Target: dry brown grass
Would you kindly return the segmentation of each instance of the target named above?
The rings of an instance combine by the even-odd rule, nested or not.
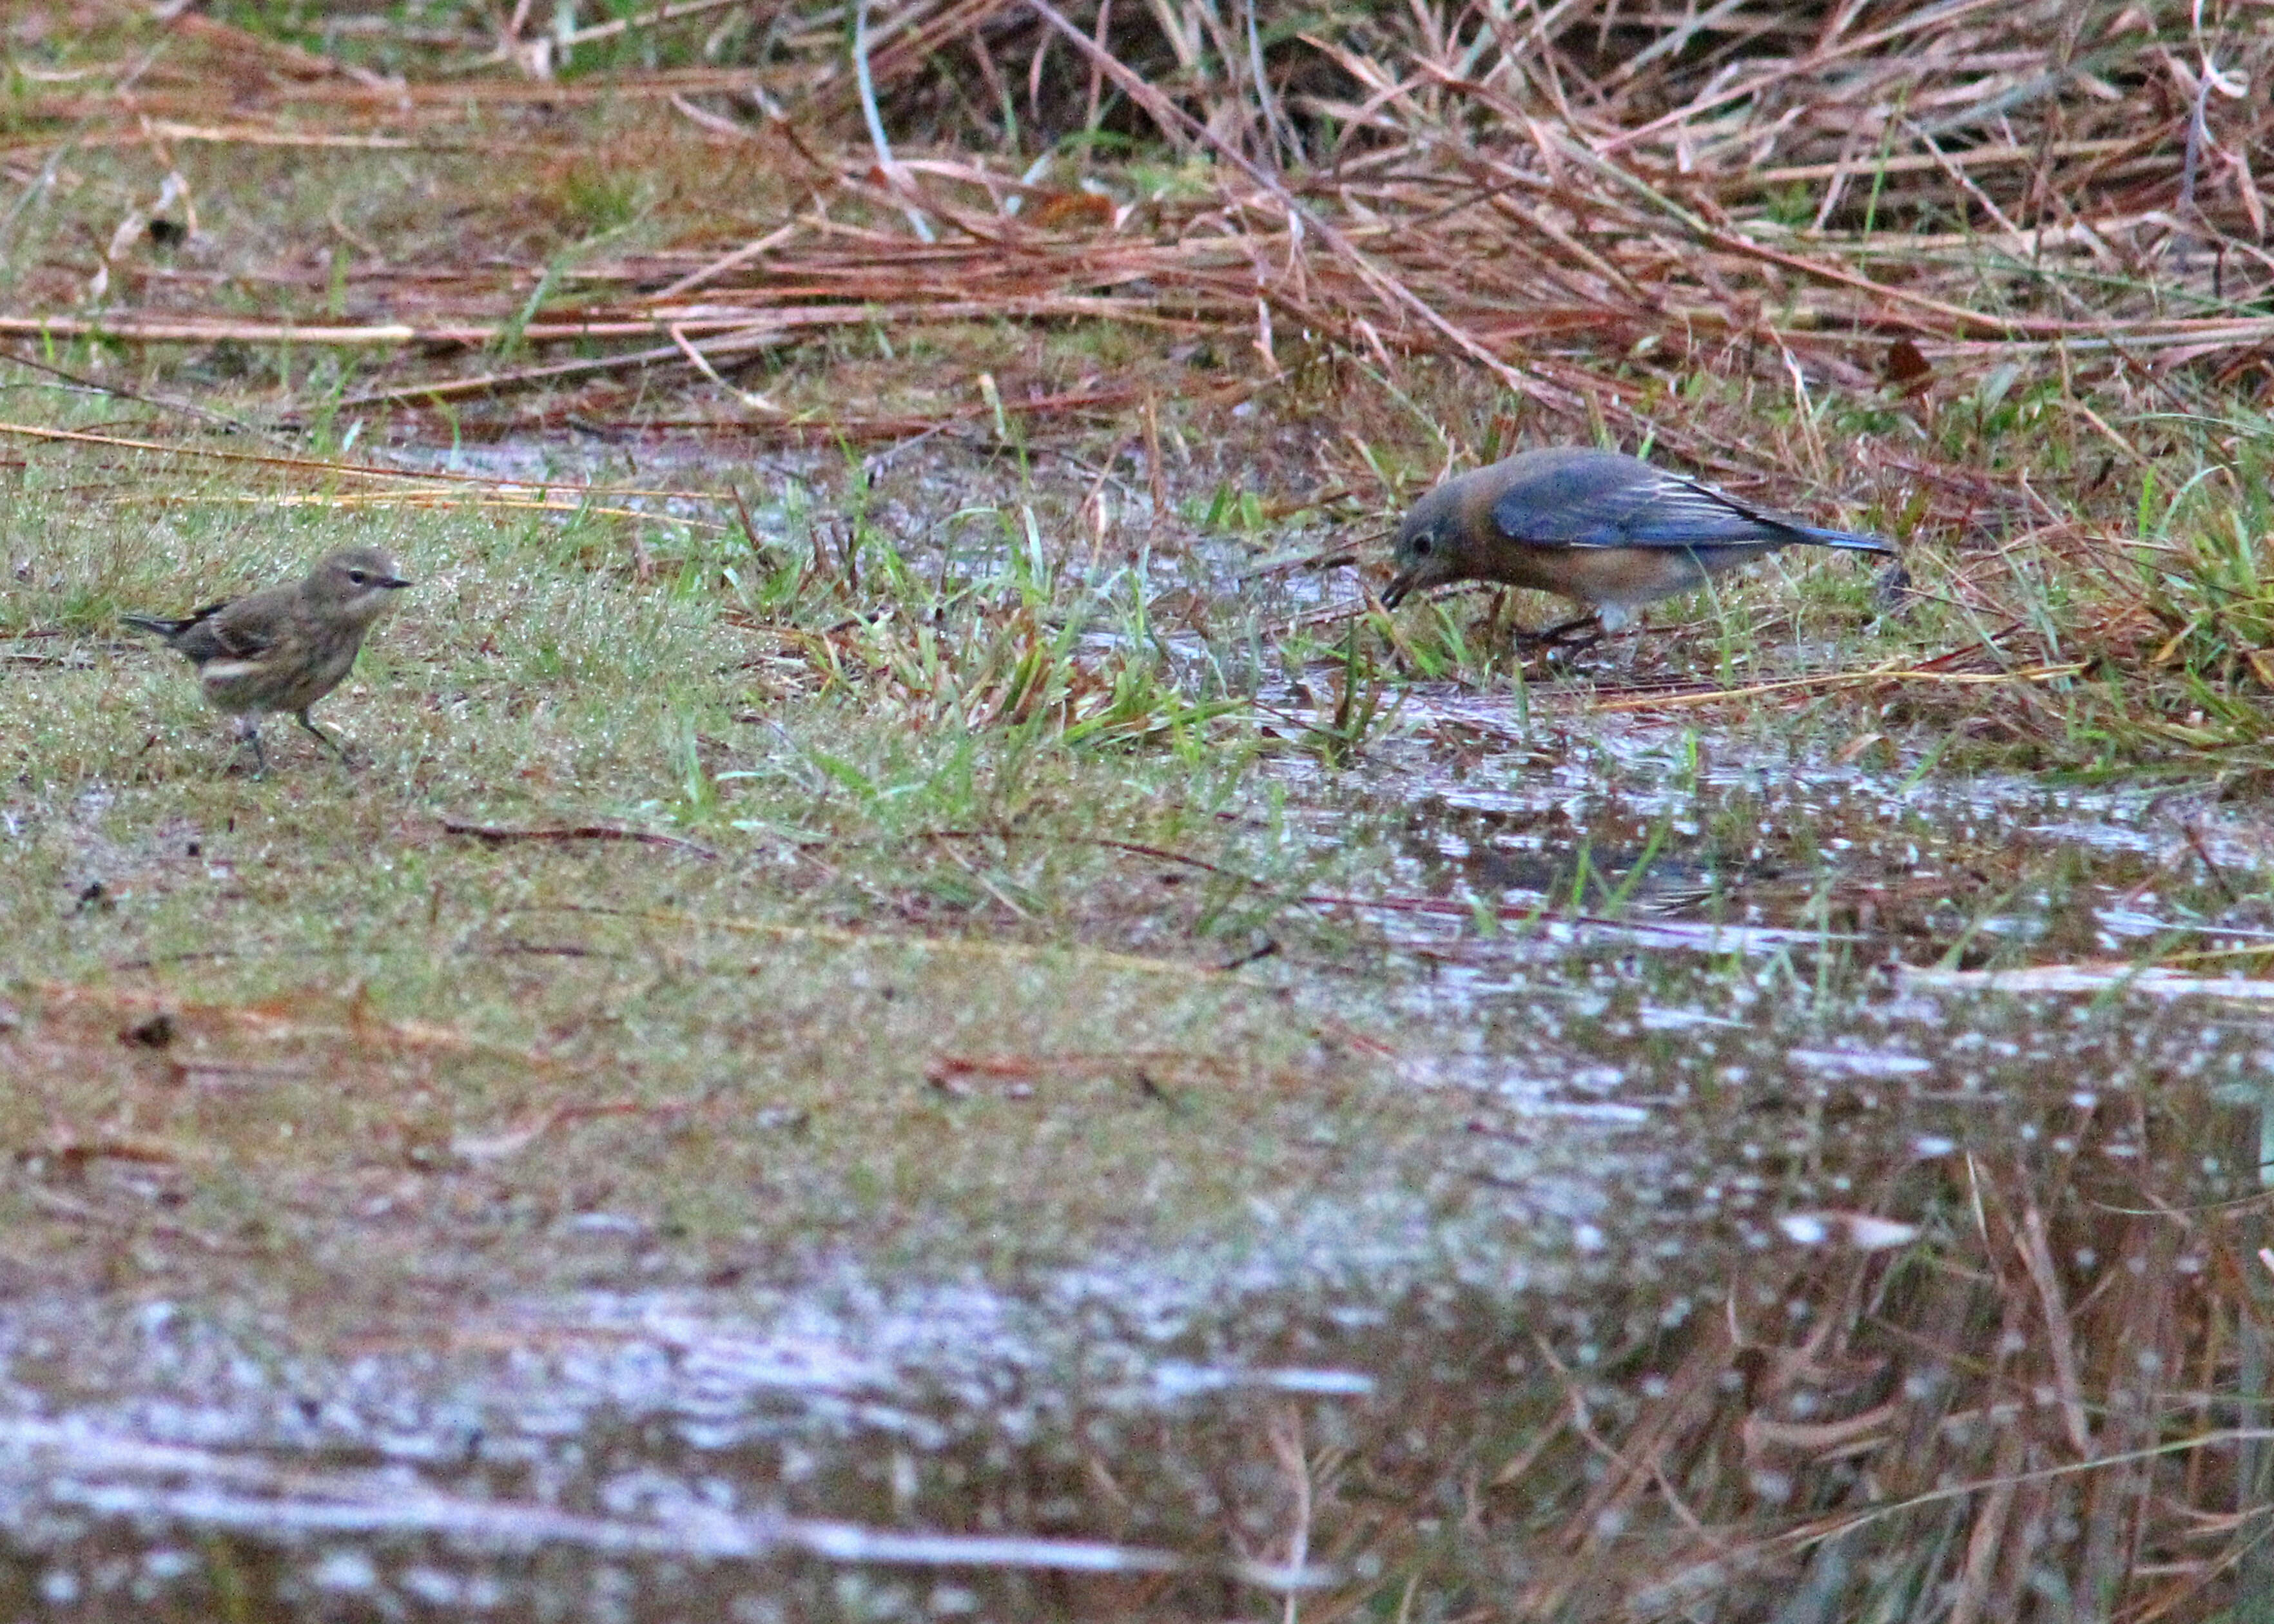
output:
[[[871,21],[870,54],[882,111],[912,120],[975,60],[1049,121],[1043,85],[1103,89],[1091,130],[1137,133],[1207,160],[1173,174],[1095,169],[1065,155],[1023,180],[1028,153],[967,118],[886,159],[863,138],[834,12],[775,14],[765,62],[565,80],[512,40],[486,72],[386,80],[193,14],[177,20],[156,60],[139,34],[64,86],[23,85],[6,155],[14,174],[91,147],[141,146],[166,165],[190,142],[263,149],[478,150],[521,160],[570,192],[596,184],[593,158],[545,123],[576,102],[666,103],[681,122],[613,154],[632,169],[680,141],[704,152],[711,191],[672,220],[671,243],[584,261],[529,314],[532,268],[358,254],[354,285],[387,320],[328,319],[321,267],[270,281],[274,313],[249,320],[202,307],[195,279],[154,279],[137,230],[121,230],[99,312],[52,267],[27,272],[0,331],[186,343],[277,339],[405,352],[397,399],[561,378],[414,359],[413,351],[586,341],[623,346],[608,365],[718,364],[847,323],[1107,319],[1245,333],[1267,364],[1319,342],[1363,358],[1434,352],[1472,360],[1562,418],[1635,426],[1651,374],[1789,370],[1793,387],[1895,383],[1917,395],[1943,370],[2059,359],[2097,398],[2251,376],[2274,332],[2259,183],[2270,114],[2240,89],[2263,70],[2269,43],[2252,8],[1971,4],[1721,8],[1684,23],[1600,4],[1346,16],[1338,29],[1284,34],[1298,19],[1262,17],[1261,79],[1204,6],[1119,11],[1100,49],[1096,18],[998,0],[933,0]],[[778,198],[751,218],[735,177],[747,165],[776,177]],[[1649,366],[1617,376],[1587,360],[1638,354]],[[177,192],[164,213],[193,220],[194,198]]]

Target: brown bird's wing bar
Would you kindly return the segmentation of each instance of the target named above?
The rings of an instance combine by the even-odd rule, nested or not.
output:
[[[175,647],[185,656],[200,662],[210,658],[250,659],[267,651],[275,643],[275,627],[227,616],[221,612],[230,606],[223,603],[201,611],[175,640]]]

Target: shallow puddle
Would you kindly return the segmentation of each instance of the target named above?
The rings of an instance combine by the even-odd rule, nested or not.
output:
[[[2264,981],[2111,971],[2134,944],[2177,936],[2244,964],[2266,936],[2255,877],[2268,831],[2257,812],[2144,788],[2087,788],[1818,764],[1743,765],[1706,731],[1629,720],[1593,728],[1577,703],[1535,693],[1533,742],[1523,750],[1449,747],[1425,726],[1341,777],[1289,763],[1281,774],[1297,838],[1380,840],[1385,861],[1372,894],[1309,895],[1295,906],[1365,922],[1374,945],[1340,962],[1260,962],[1255,972],[1326,999],[1375,1040],[1392,1086],[1454,1106],[1449,1133],[1378,1169],[1321,1114],[1314,1178],[1248,1202],[1246,1219],[1164,1252],[1092,1238],[1078,1267],[968,1268],[945,1279],[841,1254],[772,1282],[630,1284],[672,1248],[639,1217],[584,1213],[555,1237],[589,1249],[606,1289],[403,1307],[315,1343],[227,1300],[90,1301],[20,1270],[0,1321],[0,1506],[11,1550],[0,1585],[15,1613],[575,1619],[960,1617],[1113,1611],[1246,1616],[1314,1590],[1350,1596],[1416,1556],[1307,1505],[1319,1461],[1340,1462],[1344,1506],[1382,1493],[1439,1544],[1429,1595],[1553,1613],[1608,1594],[1601,1574],[1566,1582],[1521,1532],[1547,1467],[1600,1485],[1611,1457],[1547,1437],[1647,1414],[1725,1321],[1773,1309],[1786,1339],[1712,1390],[1758,1404],[1748,1492],[1772,1515],[1809,1479],[1773,1455],[1899,1432],[1892,1410],[1951,1383],[1952,1336],[1995,1362],[1997,1332],[1910,1324],[1921,1356],[1793,1374],[1840,1318],[1891,1312],[1826,1296],[1823,1282],[1919,1245],[1985,1169],[2058,1170],[2074,1208],[2180,1210],[2255,1192],[2256,1091],[2274,1058]],[[2013,1221],[2081,1297],[2115,1265],[2059,1218]],[[1801,1571],[1798,1548],[1720,1574],[1733,1596]],[[2213,1267],[2221,1242],[2182,1234],[2157,1256],[2181,1280]],[[1674,1585],[1623,1600],[1634,1617],[1675,1611],[1692,1592]],[[1497,703],[1467,697],[1438,714],[1474,718]]]

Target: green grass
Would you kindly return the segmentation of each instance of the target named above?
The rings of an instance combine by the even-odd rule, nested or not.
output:
[[[883,531],[864,531],[856,575],[821,578],[788,538],[763,554],[703,526],[456,511],[310,516],[153,471],[172,499],[149,524],[123,524],[78,496],[68,456],[28,478],[8,538],[33,583],[7,605],[13,647],[39,654],[4,745],[16,849],[7,881],[12,981],[34,1003],[97,987],[108,1001],[45,1086],[13,1096],[14,1133],[124,1111],[202,1175],[179,1220],[201,1232],[236,1236],[273,1195],[257,1248],[314,1299],[403,1270],[459,1267],[452,1250],[359,1241],[351,1192],[554,1112],[614,1102],[636,1112],[551,1130],[480,1178],[533,1229],[583,1204],[630,1211],[681,1240],[688,1267],[717,1249],[828,1236],[942,1261],[1040,1252],[1069,1261],[1143,1210],[1153,1244],[1209,1234],[1287,1177],[1290,1150],[1316,1122],[1381,1113],[1396,1098],[1378,1062],[1352,1054],[1319,1064],[1326,1005],[1269,973],[1219,974],[1264,931],[1318,945],[1338,933],[1287,915],[1281,892],[1359,878],[1329,854],[1292,848],[1254,780],[1261,742],[1241,700],[1174,680],[1129,576],[1105,570],[1095,585],[1022,545],[1020,515],[1003,512],[954,560],[911,559]],[[384,545],[418,583],[319,718],[353,743],[353,771],[272,723],[267,776],[247,774],[181,661],[115,628],[120,609],[174,610],[289,574],[319,545]],[[578,840],[484,843],[443,832],[448,820],[528,831],[621,824],[707,850]],[[142,1005],[179,1007],[188,1082],[111,1035]],[[1240,881],[1098,844],[1104,838],[1186,854],[1249,876]],[[534,1281],[563,1265],[534,1243],[515,1253]],[[1382,1125],[1426,1162],[1426,1124]],[[797,529],[798,514],[762,503],[759,526]],[[284,1010],[278,1035],[232,1011]],[[393,1035],[404,1021],[441,1033],[433,1045]],[[1025,1241],[1042,1189],[1058,1210]]]
[[[1258,489],[1299,489],[1297,469],[1261,443],[1236,516],[1206,461],[1175,477],[1212,495],[1159,533],[1085,534],[1080,473],[930,451],[881,480],[826,456],[757,490],[754,538],[720,500],[677,518],[536,514],[481,505],[328,511],[255,470],[32,443],[5,536],[21,584],[0,609],[26,701],[1,741],[20,856],[7,878],[17,981],[219,1010],[292,999],[432,1024],[523,1058],[433,1059],[388,1073],[430,1139],[493,1134],[546,1111],[619,1099],[666,1113],[635,1183],[692,1238],[825,1229],[855,1185],[944,1218],[930,1240],[992,1256],[1033,1209],[993,1172],[940,1154],[926,1122],[993,1111],[1048,1140],[1046,1187],[1081,1198],[1044,1229],[1069,1258],[1126,1221],[1137,1142],[1200,1163],[1146,1222],[1201,1236],[1282,1177],[1307,1124],[1404,1099],[1389,1068],[1352,1051],[1311,1075],[1321,1031],[1376,1001],[1339,974],[1215,968],[1272,939],[1288,959],[1359,966],[1379,950],[1374,924],[1290,905],[1296,894],[1377,892],[1399,855],[1407,816],[1371,764],[1442,729],[1410,684],[1451,684],[1491,700],[1549,755],[1587,739],[1586,688],[1694,674],[1736,687],[1962,652],[1974,671],[2075,662],[2059,680],[1800,693],[1711,713],[1712,750],[1796,760],[1865,744],[1939,775],[2022,763],[2100,777],[2257,762],[2263,614],[2246,480],[2173,477],[2140,500],[2152,569],[2111,553],[2081,571],[2050,545],[1990,556],[1917,539],[1909,562],[1926,600],[1885,616],[1855,560],[1792,554],[1659,613],[1674,628],[1553,669],[1512,657],[1488,597],[1441,601],[1382,621],[1296,628],[1278,585],[1235,586],[1239,561],[1287,547],[1253,512]],[[169,612],[291,575],[324,547],[384,545],[419,583],[320,717],[357,746],[352,772],[275,724],[267,778],[247,777],[178,660],[115,628],[119,611]],[[1651,823],[1623,867],[1589,855],[1545,889],[1569,907],[1622,909],[1647,867],[1669,856],[1721,883],[1746,868],[1747,815],[1698,785],[1702,834]],[[340,1118],[333,1079],[263,1090],[266,1113],[310,1124],[256,1177],[343,1177],[405,1105],[389,1091],[373,1119]],[[763,1179],[700,1194],[725,1123],[772,1110],[810,1126],[798,1157],[823,1168],[787,1206]],[[1277,411],[1343,408],[1385,468],[1417,453],[1408,404],[1330,369],[1297,380]],[[1049,1108],[955,1099],[925,1076],[975,1059],[1042,1095],[1072,1079],[1115,1109],[1062,1143]],[[542,1134],[514,1163],[554,1191],[638,1132],[610,1119]],[[621,825],[702,848],[542,838],[487,846],[441,832],[448,820],[524,831]],[[1501,435],[1495,403],[1439,377],[1434,399],[1454,444]],[[1156,1121],[1125,1096],[1164,1068],[1202,1105]],[[1415,1177],[1444,1121],[1423,1112],[1383,1179]],[[1777,863],[1833,873],[1840,864],[1803,829],[1781,836]],[[51,391],[50,421],[116,425]],[[1081,367],[1084,341],[1062,335],[1042,365]],[[1690,400],[1709,418],[1745,406],[1740,391]],[[1241,431],[1190,417],[1193,439]],[[1929,960],[1974,929],[1954,920]],[[1764,436],[1803,432],[1764,409]],[[2115,616],[2148,628],[2112,647]],[[1826,516],[1900,527],[1872,509]],[[927,341],[952,372],[955,335]]]
[[[1382,1060],[1329,1034],[1396,1026],[1368,973],[1382,942],[1374,922],[1291,905],[1298,894],[1397,891],[1412,816],[1385,763],[1435,726],[1409,682],[1455,683],[1510,706],[1546,756],[1587,748],[1585,698],[1525,675],[1458,603],[1405,613],[1394,648],[1367,620],[1289,634],[1268,590],[1242,594],[1190,557],[1206,611],[1167,617],[1138,568],[1071,530],[1075,484],[944,457],[907,471],[890,512],[855,505],[832,536],[829,499],[781,486],[753,507],[760,548],[730,519],[561,517],[475,508],[333,513],[270,503],[223,472],[145,465],[86,495],[94,455],[43,447],[8,522],[26,583],[5,607],[26,701],[1,742],[18,853],[5,882],[20,996],[104,988],[102,1011],[178,1004],[231,1066],[281,1066],[280,1080],[165,1095],[164,1132],[187,1159],[232,1171],[200,1185],[184,1220],[223,1232],[263,1183],[297,1192],[309,1215],[282,1253],[356,1249],[343,1187],[566,1110],[631,1109],[546,1131],[483,1177],[548,1214],[583,1201],[628,1206],[688,1241],[689,1260],[750,1237],[849,1233],[913,1256],[1081,1255],[1140,1214],[1152,1245],[1244,1223],[1244,1201],[1291,1178],[1306,1134],[1329,1122],[1382,1141],[1367,1180],[1419,1180],[1458,1111],[1418,1102]],[[274,724],[267,777],[248,776],[179,660],[114,628],[119,610],[169,611],[288,575],[322,546],[384,545],[418,583],[319,718],[355,744],[354,771]],[[1604,682],[1693,666],[1732,684],[1910,657],[1965,642],[1956,610],[1874,620],[1861,574],[1837,558],[1765,568],[1689,610],[1706,618],[1588,667]],[[1869,728],[1939,775],[2014,753],[2013,739],[1937,741],[1952,704],[1998,718],[2006,690],[1992,699],[1830,695],[1713,718],[1711,751],[1797,761]],[[1667,861],[1723,887],[1759,863],[1758,812],[1692,774],[1683,832],[1655,813],[1541,883],[1559,906],[1617,914]],[[2102,673],[2046,689],[2027,742],[2077,769],[2168,763],[2132,711],[2137,688]],[[15,1131],[148,1109],[149,1056],[116,1052],[102,1023],[81,1035],[106,1079],[17,1097]],[[1795,877],[1840,871],[1816,819],[1775,831],[1772,867]],[[621,826],[687,845],[453,837],[449,821],[523,832]],[[230,1011],[305,1008],[326,1036],[263,1036]],[[757,1119],[796,1122],[790,1173],[773,1135],[738,1132]],[[908,512],[909,490],[956,502],[949,524]],[[1230,974],[1217,969],[1269,940],[1281,956]],[[448,1034],[433,1049],[388,1034],[407,1021]],[[1940,939],[1973,939],[1964,902]]]

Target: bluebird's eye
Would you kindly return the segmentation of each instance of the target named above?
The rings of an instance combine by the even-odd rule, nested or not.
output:
[[[350,570],[348,575],[351,583],[360,586],[367,583],[368,577],[365,571],[358,570]]]
[[[1427,556],[1433,549],[1433,537],[1426,532],[1413,538],[1410,548],[1416,556]]]

